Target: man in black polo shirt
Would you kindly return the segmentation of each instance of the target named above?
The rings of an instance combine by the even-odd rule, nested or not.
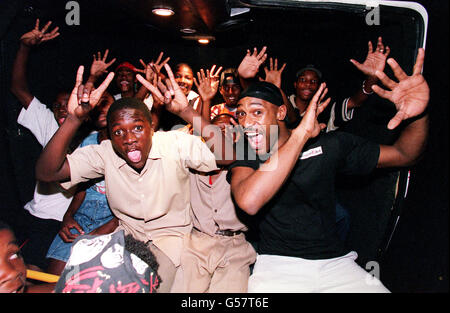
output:
[[[387,125],[389,129],[395,128],[404,120],[408,124],[396,142],[391,146],[380,145],[350,134],[335,132],[323,134],[320,130],[326,126],[318,124],[317,117],[331,100],[321,103],[327,91],[323,83],[312,100],[300,124],[290,131],[285,125],[286,107],[279,89],[270,83],[262,82],[254,83],[241,94],[238,104],[237,117],[251,148],[230,167],[231,190],[238,206],[250,215],[259,215],[259,231],[258,256],[248,287],[249,292],[389,292],[378,279],[373,277],[355,263],[357,255],[354,251],[346,251],[336,234],[335,215],[335,177],[337,173],[365,175],[376,167],[405,166],[412,164],[422,154],[428,131],[428,118],[424,112],[429,100],[429,88],[421,73],[425,52],[420,48],[412,76],[407,76],[393,59],[387,60],[399,82],[392,81],[383,72],[377,72],[377,76],[390,92],[374,85],[373,90],[380,96],[394,103],[398,112]]]

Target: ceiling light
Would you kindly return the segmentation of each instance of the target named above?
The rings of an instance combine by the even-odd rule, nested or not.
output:
[[[182,36],[183,39],[190,40],[194,40],[201,44],[207,44],[215,40],[215,37],[213,36],[201,34],[202,35],[188,35]]]
[[[156,8],[152,10],[152,13],[159,16],[169,16],[174,15],[174,11],[172,9],[166,8]]]
[[[188,34],[192,34],[196,33],[196,30],[192,28],[183,28],[179,30],[182,32]]]
[[[200,44],[207,44],[211,41],[209,39],[205,38],[199,38],[198,41]]]

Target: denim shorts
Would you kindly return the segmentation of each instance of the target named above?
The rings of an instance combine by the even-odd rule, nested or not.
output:
[[[86,234],[90,233],[97,228],[103,225],[112,219],[113,215],[106,201],[100,200],[85,200],[75,214],[74,218]],[[69,258],[71,250],[72,244],[64,242],[58,234],[54,239],[47,253],[47,258],[51,258],[66,262]],[[81,234],[75,229],[69,230],[74,234]]]

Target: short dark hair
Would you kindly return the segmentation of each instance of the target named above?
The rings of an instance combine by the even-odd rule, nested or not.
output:
[[[309,64],[304,67],[298,70],[296,74],[296,79],[297,79],[306,71],[310,71],[315,72],[321,82],[322,80],[322,72],[313,65],[311,64]]]
[[[112,114],[117,111],[127,108],[135,109],[138,110],[143,113],[144,117],[152,124],[152,119],[150,111],[147,106],[144,102],[138,99],[134,98],[121,98],[121,99],[114,101],[111,105],[107,113],[107,118],[108,130],[111,120]]]
[[[246,97],[252,97],[261,99],[269,102],[277,106],[280,106],[284,104],[284,100],[279,88],[275,85],[271,83],[263,81],[258,82],[254,82],[241,93],[238,100],[240,100]]]
[[[189,64],[185,63],[179,63],[175,66],[174,71],[174,73],[178,71],[181,67],[185,67],[189,68],[193,73],[193,70],[191,66]]]
[[[155,256],[145,243],[134,238],[132,235],[129,234],[124,237],[125,241],[125,249],[138,257],[143,261],[151,268],[155,271],[159,282],[162,283],[161,277],[157,273],[158,267],[159,269],[159,264]]]
[[[234,68],[227,68],[221,73],[220,78],[219,84],[221,88],[225,83],[231,82],[241,86],[239,76],[237,70]]]
[[[219,118],[220,120],[220,118],[225,116],[231,118],[229,119],[233,119],[236,123],[237,122],[236,118],[232,115],[228,113],[222,113],[215,116],[215,117],[211,119],[211,124],[214,124]]]

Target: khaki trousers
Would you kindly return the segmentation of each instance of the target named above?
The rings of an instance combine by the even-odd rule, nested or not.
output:
[[[250,272],[249,266],[254,263],[256,259],[256,253],[251,244],[247,242],[243,233],[233,236],[209,235],[193,229],[191,233],[185,237],[185,247],[181,257],[181,263],[178,275],[180,280],[173,292],[178,292],[201,293],[205,292],[214,293],[243,293],[247,292],[248,280]]]

